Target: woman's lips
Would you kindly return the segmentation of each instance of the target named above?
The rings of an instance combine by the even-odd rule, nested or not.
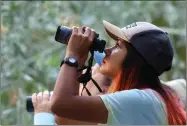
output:
[[[105,64],[107,62],[108,58],[108,57],[105,56],[102,61],[102,64]]]
[[[106,64],[104,63],[106,62],[104,58],[102,61],[102,64]]]

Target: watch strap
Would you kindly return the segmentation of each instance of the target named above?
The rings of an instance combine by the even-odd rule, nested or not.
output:
[[[68,57],[64,59],[63,59],[60,65],[60,67],[65,63],[66,64],[73,67],[78,67],[78,62],[76,58],[74,57]],[[76,60],[73,62],[69,61],[71,60]]]

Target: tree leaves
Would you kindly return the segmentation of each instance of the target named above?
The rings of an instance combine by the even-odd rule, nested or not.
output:
[[[65,53],[65,45],[59,43],[54,40],[56,30],[59,25],[69,26],[68,27],[85,25],[95,29],[96,32],[100,34],[100,38],[108,41],[107,46],[112,45],[112,41],[103,28],[102,20],[106,20],[118,26],[123,27],[136,21],[147,21],[162,27],[168,32],[172,40],[175,51],[175,55],[173,63],[173,69],[162,76],[160,79],[167,80],[185,77],[185,44],[186,40],[185,36],[186,20],[186,1],[107,1],[2,1],[1,12],[1,62],[2,66],[1,73],[1,90],[0,94],[2,98],[1,110],[3,115],[1,116],[2,124],[8,125],[15,124],[33,124],[33,115],[25,111],[25,97],[33,93],[48,89],[52,91],[59,69],[59,64]],[[15,99],[12,97],[8,97],[9,94],[18,90],[16,96],[17,100],[15,105],[11,105],[8,101]]]

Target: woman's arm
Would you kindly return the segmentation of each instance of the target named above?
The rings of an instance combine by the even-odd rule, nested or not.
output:
[[[84,121],[88,122],[105,123],[106,123],[108,114],[107,110],[103,102],[99,96],[78,96],[79,83],[77,83],[76,79],[78,74],[76,68],[74,68],[65,64],[61,67],[59,75],[56,82],[54,90],[52,99],[51,100],[51,109],[53,113],[59,116],[76,120]]]
[[[107,118],[108,114],[107,110],[103,102],[99,96],[80,96],[78,95],[79,91],[79,84],[77,81],[78,75],[77,68],[69,66],[70,65],[64,64],[63,64],[58,75],[54,89],[53,96],[51,100],[51,109],[53,113],[59,116],[76,120],[84,121],[88,122],[105,123],[107,122]],[[70,38],[67,49],[66,53],[66,57],[73,56],[77,58],[79,63],[84,63],[87,58],[90,45],[91,45],[94,37],[94,32],[87,28],[84,34],[83,35],[82,30],[81,28],[75,29],[77,28],[73,28],[72,35]]]
[[[99,123],[94,123],[90,122],[80,121],[66,118],[57,116],[55,116],[55,122],[59,125],[96,125]],[[97,67],[99,67],[96,63],[92,68],[92,78],[96,73],[100,72],[98,70],[99,68]],[[79,89],[79,94],[80,96],[83,87],[82,84],[80,84]],[[83,70],[83,73],[87,72],[85,71],[87,70]],[[91,90],[87,87],[90,91],[92,94],[92,90]],[[84,93],[83,94],[84,96]]]
[[[97,123],[93,123],[89,122],[80,121],[69,119],[57,116],[55,116],[55,122],[59,125],[97,125]]]

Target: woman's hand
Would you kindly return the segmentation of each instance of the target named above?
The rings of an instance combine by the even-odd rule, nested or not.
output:
[[[72,34],[70,38],[67,46],[66,55],[65,57],[68,57],[73,56],[77,58],[79,63],[79,64],[83,65],[85,62],[88,56],[89,49],[93,42],[95,34],[94,31],[87,27],[77,28],[79,27],[73,27],[72,32]],[[82,34],[82,30],[85,30],[84,34],[83,32]]]
[[[50,96],[49,91],[45,91],[43,92],[39,92],[38,94],[34,93],[32,96],[32,100],[34,108],[34,112],[35,114],[43,112],[53,113],[51,111],[50,105],[50,101],[51,97]]]

